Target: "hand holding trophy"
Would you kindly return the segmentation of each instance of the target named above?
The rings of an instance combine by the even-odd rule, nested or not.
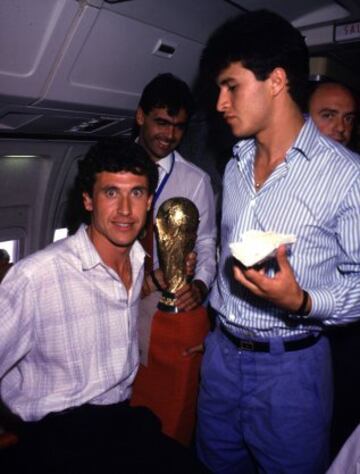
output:
[[[147,366],[140,366],[133,388],[132,402],[134,406],[145,406],[151,409],[161,420],[164,433],[185,445],[190,444],[194,430],[200,366],[202,355],[199,351],[191,350],[202,344],[209,329],[209,322],[206,308],[200,305],[189,311],[181,311],[176,305],[175,293],[188,284],[185,260],[194,247],[199,223],[199,212],[194,203],[185,197],[174,197],[162,203],[158,211],[155,224],[160,266],[167,284],[167,289],[162,291],[158,307],[152,319],[150,348]]]

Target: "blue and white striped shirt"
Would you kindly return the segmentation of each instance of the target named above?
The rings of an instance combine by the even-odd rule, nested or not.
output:
[[[240,141],[234,148],[234,158],[227,164],[224,179],[221,249],[218,277],[212,291],[210,300],[220,319],[234,334],[251,337],[295,336],[321,330],[322,324],[341,324],[353,321],[360,317],[360,157],[319,133],[310,118],[304,125],[293,145],[287,153],[285,159],[273,172],[259,191],[255,192],[253,171],[256,147],[254,139]],[[289,315],[271,303],[254,295],[232,278],[232,260],[228,243],[240,240],[243,233],[251,229],[296,234],[297,240],[290,249],[289,260],[299,285],[308,291],[312,300],[312,310],[307,320]]]

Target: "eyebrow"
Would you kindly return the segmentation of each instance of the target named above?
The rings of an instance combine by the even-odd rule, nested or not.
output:
[[[320,109],[319,113],[324,112],[339,113],[339,110],[330,108],[329,107],[325,107],[325,108]]]
[[[115,189],[119,189],[119,187],[114,184],[110,184],[102,186],[101,190],[102,189],[103,190],[107,190],[115,188]]]
[[[106,185],[101,188],[102,191],[107,191],[111,189],[120,190],[122,189],[122,186],[120,186],[113,184],[108,184],[110,185]],[[130,192],[134,190],[141,190],[148,191],[148,186],[142,185],[138,184],[140,185],[136,185],[129,189]]]
[[[342,113],[337,109],[329,108],[330,107],[327,107],[320,109],[319,113],[328,112],[336,114]],[[348,111],[350,112],[345,112],[344,115],[351,115],[356,116],[356,112],[354,111]]]
[[[219,82],[217,82],[217,84],[218,86],[227,85],[231,82],[235,81],[235,79],[231,77],[227,77],[223,79]]]
[[[160,122],[164,123],[168,125],[179,126],[186,126],[187,122],[188,121],[172,121],[168,119],[160,117],[155,117],[153,121]]]
[[[132,186],[131,191],[136,190],[148,191],[148,187],[143,185],[138,185],[133,187]]]

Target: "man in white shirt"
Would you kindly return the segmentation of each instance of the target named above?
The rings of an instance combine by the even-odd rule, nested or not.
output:
[[[158,179],[157,169],[140,146],[134,143],[127,145],[104,143],[94,146],[79,164],[78,180],[82,192],[84,208],[90,215],[90,226],[81,226],[75,235],[51,245],[19,262],[8,273],[0,287],[0,361],[1,397],[10,410],[24,421],[20,426],[20,454],[12,460],[11,472],[24,472],[28,464],[37,472],[77,472],[141,472],[146,472],[160,463],[159,448],[167,446],[169,441],[160,434],[158,420],[148,411],[130,408],[128,404],[132,384],[138,365],[137,324],[138,301],[143,279],[144,250],[136,240],[144,225]]]
[[[134,391],[134,403],[149,406],[162,420],[164,432],[187,444],[190,440],[192,430],[190,422],[185,429],[178,430],[180,414],[184,407],[169,407],[174,401],[174,393],[179,393],[184,384],[179,381],[182,376],[174,376],[175,383],[158,379],[154,372],[162,365],[167,372],[175,374],[177,365],[182,370],[190,357],[200,360],[200,355],[192,352],[192,347],[202,345],[205,328],[200,315],[191,317],[192,329],[187,324],[189,312],[198,310],[205,298],[215,275],[215,256],[216,234],[214,197],[209,176],[202,170],[182,157],[176,150],[181,141],[194,108],[192,95],[186,83],[171,74],[161,74],[156,77],[144,88],[136,114],[136,121],[139,128],[138,143],[144,147],[159,169],[159,183],[154,196],[154,217],[163,202],[172,197],[184,197],[190,199],[198,208],[200,219],[195,248],[197,258],[194,279],[176,293],[176,304],[183,312],[176,315],[172,314],[168,315],[174,335],[174,341],[170,341],[169,334],[159,334],[155,327],[159,321],[159,315],[152,320],[161,292],[151,293],[143,299],[140,305],[140,323],[141,365],[138,377],[147,376],[152,384],[135,382]],[[192,392],[191,408],[188,420],[194,417],[197,388],[198,370],[194,369],[196,388]],[[159,266],[156,244],[154,240],[153,264],[150,268],[150,276]],[[169,351],[174,345],[178,347],[174,354],[175,362]],[[156,386],[162,393],[155,396]],[[156,352],[157,362],[154,362],[152,355]],[[159,356],[159,344],[163,353]],[[149,339],[153,342],[148,350]],[[186,334],[186,327],[191,335]],[[188,354],[189,349],[192,355]]]

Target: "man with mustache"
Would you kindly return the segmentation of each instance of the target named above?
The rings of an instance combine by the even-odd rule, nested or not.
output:
[[[169,319],[169,330],[175,339],[170,343],[168,333],[161,335],[154,327],[160,323],[158,314],[152,321],[160,295],[159,291],[145,295],[140,305],[140,346],[142,363],[134,386],[133,403],[149,406],[162,420],[164,432],[187,445],[191,440],[197,391],[192,389],[191,400],[186,402],[190,407],[188,417],[181,416],[185,407],[176,403],[177,394],[184,391],[184,385],[181,381],[182,375],[176,376],[177,370],[187,379],[183,372],[186,364],[190,364],[189,358],[193,358],[193,364],[199,364],[201,355],[193,351],[194,346],[201,345],[206,322],[195,313],[191,317],[191,312],[197,311],[205,298],[215,275],[215,247],[216,231],[214,197],[209,176],[198,167],[184,159],[176,149],[181,141],[194,108],[193,98],[186,83],[171,74],[161,74],[156,77],[144,88],[136,114],[136,122],[139,128],[137,141],[148,153],[159,169],[159,183],[154,196],[154,219],[162,203],[171,197],[184,197],[190,199],[198,208],[200,219],[195,248],[197,255],[194,279],[176,293],[176,304],[183,312],[175,314],[162,315],[161,323],[168,324],[164,319]],[[149,262],[145,283],[144,294],[148,293],[154,276],[153,271],[159,267],[156,245],[153,240],[153,261]],[[191,384],[197,388],[198,370],[194,370],[197,374]],[[170,350],[177,347],[173,358],[170,354]],[[152,356],[157,353],[156,361]],[[170,373],[170,380],[165,374]]]

